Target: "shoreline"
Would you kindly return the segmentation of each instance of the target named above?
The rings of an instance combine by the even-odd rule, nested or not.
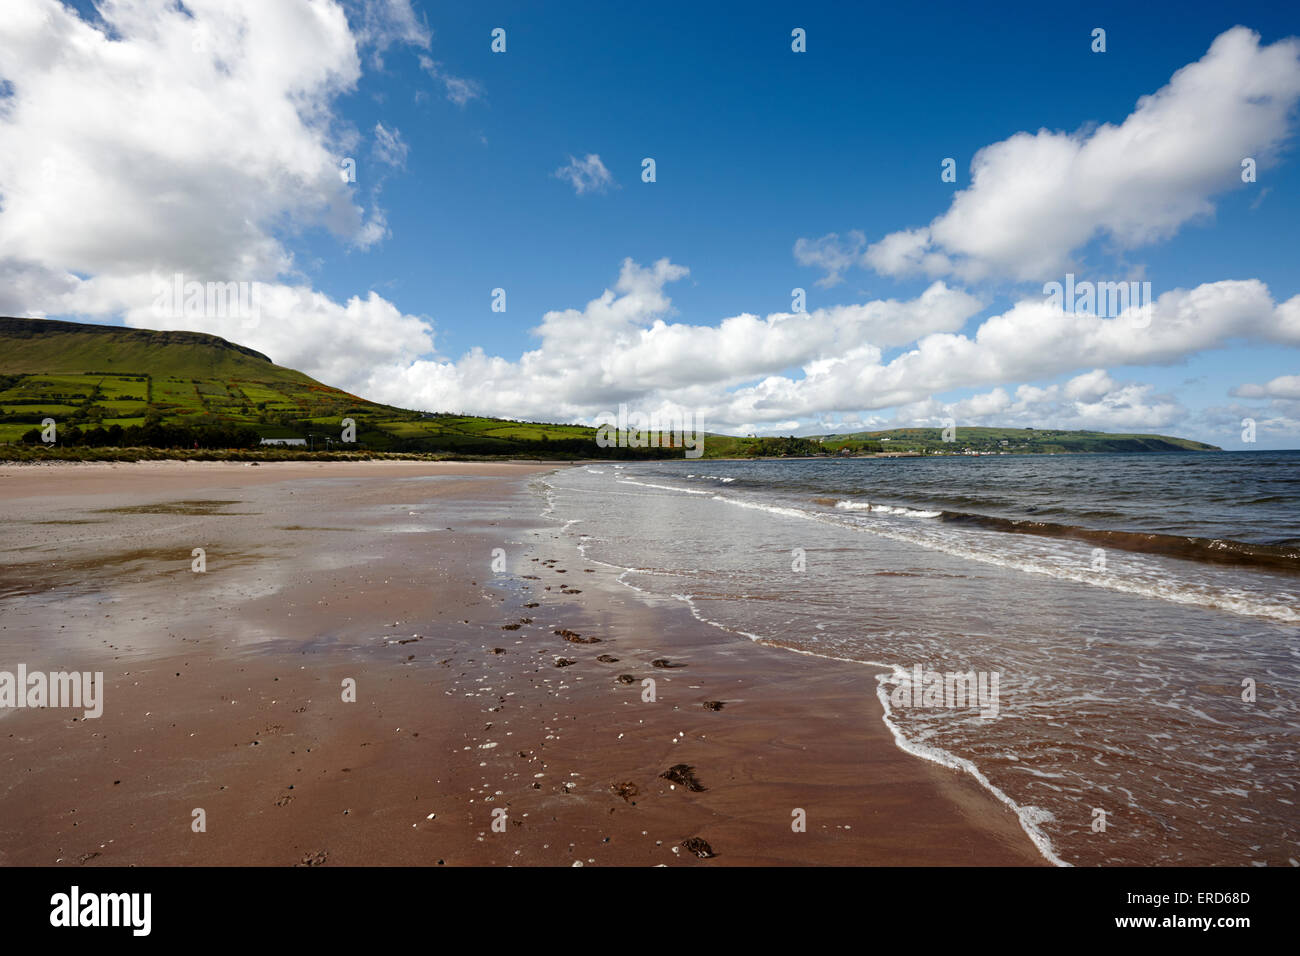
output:
[[[4,662],[105,672],[105,715],[95,722],[52,710],[0,712],[6,784],[0,790],[0,864],[676,865],[1047,865],[1012,812],[966,774],[905,753],[891,738],[870,669],[762,645],[696,620],[686,607],[636,594],[606,568],[583,559],[542,517],[528,480],[563,465],[465,462],[279,463],[268,465],[169,462],[41,469],[0,465],[6,520]],[[705,789],[695,792],[660,776],[681,763]],[[190,572],[190,543],[208,541],[206,573]],[[342,702],[338,689],[346,676],[357,680],[357,702]],[[716,856],[695,857],[682,841],[704,839]],[[205,810],[206,832],[191,830],[192,810]],[[497,548],[505,553],[507,574],[491,571]],[[793,811],[806,812],[806,832],[792,831]],[[644,700],[646,678],[655,680],[655,701]]]

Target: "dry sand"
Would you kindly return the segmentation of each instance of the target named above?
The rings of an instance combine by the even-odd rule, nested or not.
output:
[[[0,467],[0,669],[103,671],[104,716],[53,708],[0,710],[0,865],[483,865],[1042,864],[1014,816],[967,776],[899,752],[884,725],[871,669],[768,648],[697,622],[682,605],[654,603],[618,584],[611,569],[587,564],[544,518],[527,481],[557,465],[452,463],[162,463]],[[691,766],[700,791],[659,776],[676,765]],[[716,855],[700,859],[681,844],[692,837],[704,840]],[[191,571],[193,548],[205,549],[206,572]],[[356,680],[356,702],[342,700],[344,679]],[[504,550],[507,573],[491,569],[496,548]],[[792,830],[795,809],[806,812],[806,833]],[[645,700],[644,678],[655,680],[655,701]],[[194,810],[202,809],[206,830],[195,832]]]

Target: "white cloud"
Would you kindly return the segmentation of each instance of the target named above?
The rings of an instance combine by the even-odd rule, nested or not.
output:
[[[48,274],[54,288],[72,275],[125,274],[176,270],[214,279],[269,278],[292,270],[293,258],[273,232],[285,220],[364,242],[368,218],[338,174],[346,136],[330,129],[330,100],[353,87],[360,73],[356,46],[340,7],[334,4],[282,5],[250,0],[193,0],[189,17],[170,3],[120,0],[100,8],[113,39],[53,0],[9,0],[0,23],[0,72],[15,92],[0,122],[0,276]]]
[[[932,397],[897,407],[892,416],[842,420],[832,428],[819,428],[815,430],[842,432],[879,430],[898,427],[943,427],[950,418],[957,426],[956,441],[961,444],[961,428],[983,426],[1122,431],[1145,431],[1169,427],[1187,416],[1188,410],[1170,396],[1155,394],[1155,386],[1135,382],[1117,383],[1105,370],[1098,369],[1078,375],[1063,383],[1044,386],[1021,385],[1009,392],[1004,386],[949,402]]]
[[[374,154],[379,161],[388,165],[399,168],[404,168],[409,154],[409,148],[396,128],[389,130],[381,123],[377,123],[374,130],[375,141],[374,148]]]
[[[577,195],[582,195],[587,192],[604,192],[614,184],[613,176],[603,163],[598,154],[587,154],[583,161],[571,156],[568,164],[556,170],[552,175],[568,182],[573,186]]]
[[[463,107],[472,100],[482,98],[483,90],[480,84],[473,80],[456,76],[447,71],[440,63],[422,54],[419,59],[420,66],[429,76],[442,85],[447,99],[459,107]]]
[[[1157,394],[1153,385],[1130,382],[1121,384],[1114,381],[1106,371],[1098,369],[1075,377],[1059,386],[1053,385],[1042,388],[1022,385],[1015,390],[1014,399],[998,389],[1005,399],[992,409],[981,407],[977,397],[956,403],[952,409],[958,424],[1120,431],[1141,431],[1168,427],[1186,416],[1188,410],[1170,396]]]
[[[1295,400],[1300,400],[1300,376],[1294,375],[1277,377],[1264,384],[1245,384],[1231,389],[1230,394],[1237,397],[1254,399],[1263,398],[1275,398]]]
[[[837,244],[835,233],[818,240],[800,240],[804,249],[824,255],[828,281],[836,281],[851,260],[887,275],[953,275],[970,281],[991,278],[1045,281],[1075,267],[1071,257],[1092,240],[1101,239],[1118,249],[1134,249],[1169,237],[1187,222],[1213,214],[1212,197],[1241,186],[1241,160],[1252,156],[1263,169],[1275,162],[1281,145],[1291,136],[1294,109],[1300,96],[1300,40],[1292,38],[1261,46],[1258,34],[1238,26],[1217,37],[1203,58],[1177,71],[1165,87],[1139,100],[1134,111],[1119,126],[1109,123],[1076,132],[1023,132],[978,151],[971,164],[971,185],[956,193],[949,209],[926,226],[890,233],[858,254],[855,245]]]
[[[728,388],[806,364],[814,366],[838,354],[856,351],[878,361],[882,348],[902,344],[934,331],[959,329],[981,306],[977,299],[937,282],[913,301],[881,300],[799,313],[773,313],[763,317],[745,314],[724,319],[715,326],[674,323],[665,284],[685,277],[688,270],[665,259],[648,268],[626,259],[614,286],[582,308],[547,312],[534,332],[541,344],[512,363],[475,350],[455,362],[420,361],[407,368],[381,369],[360,386],[379,398],[430,409],[490,411],[514,417],[559,416],[588,419],[622,401],[658,402],[669,397],[680,402],[719,401]],[[777,417],[755,415],[756,422]]]
[[[799,238],[794,245],[794,256],[801,265],[823,268],[827,275],[816,282],[818,286],[831,287],[843,281],[842,273],[858,263],[867,239],[861,231],[853,230],[843,239],[835,232],[814,240]]]
[[[1248,280],[1207,283],[1190,290],[1176,289],[1165,293],[1154,302],[1149,328],[1136,328],[1128,316],[1111,319],[1063,312],[1040,299],[1023,300],[1004,313],[984,319],[972,336],[939,332],[921,337],[914,347],[885,364],[865,348],[805,365],[802,377],[774,376],[729,393],[715,412],[725,421],[749,421],[772,417],[805,417],[829,411],[857,411],[909,404],[955,389],[1040,380],[1084,369],[1173,363],[1196,352],[1223,347],[1235,339],[1300,346],[1300,334],[1285,321],[1289,303],[1277,307],[1262,282]]]
[[[372,64],[378,69],[383,67],[383,56],[388,48],[396,44],[407,44],[425,49],[430,48],[432,32],[424,21],[416,15],[411,5],[411,0],[345,0],[355,31],[359,46],[370,48]]]

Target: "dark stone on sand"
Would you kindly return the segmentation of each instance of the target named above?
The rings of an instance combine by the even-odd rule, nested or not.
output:
[[[505,653],[505,649],[501,648],[492,648],[490,651],[491,654],[498,655]]]
[[[706,710],[713,711],[720,711],[726,705],[721,701],[703,701],[703,706]]]
[[[635,683],[636,680],[634,676],[629,674],[622,674],[617,677],[617,679],[620,683],[627,684]]]
[[[568,642],[586,644],[601,642],[601,638],[595,637],[584,638],[576,632],[565,629],[558,629],[553,632]]]
[[[563,667],[572,665],[576,663],[575,660],[564,658],[557,658],[554,665],[556,667]]]
[[[620,659],[607,654],[603,654],[596,657],[597,661],[604,663],[613,663],[618,661]]]
[[[639,795],[639,789],[634,782],[624,782],[622,783],[616,783],[611,785],[611,791],[616,795],[628,802],[631,802],[631,798]]]
[[[652,660],[652,666],[660,668],[676,668],[685,667],[685,664],[673,662],[667,659],[662,658]]]
[[[683,764],[678,764],[671,767],[659,776],[673,783],[683,786],[688,790],[694,792],[701,792],[707,789],[700,784],[694,774],[694,769],[691,765]]]
[[[708,842],[698,837],[692,837],[683,841],[681,845],[683,848],[701,858],[711,858],[716,855]]]
[[[503,625],[500,629],[507,630],[516,630],[520,629],[521,625],[516,623],[512,624]]]

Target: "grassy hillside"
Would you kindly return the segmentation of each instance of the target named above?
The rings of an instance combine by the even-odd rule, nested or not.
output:
[[[300,372],[274,364],[266,355],[211,335],[189,332],[161,332],[45,320],[0,317],[0,443],[16,442],[47,418],[56,420],[61,440],[77,431],[116,438],[106,444],[188,448],[197,434],[202,448],[244,447],[262,438],[305,438],[317,449],[535,457],[681,457],[681,450],[598,449],[593,428],[567,424],[525,423],[456,414],[421,412],[375,403],[321,383]],[[1214,446],[1163,436],[959,427],[955,443],[944,443],[939,429],[908,429],[806,438],[754,438],[709,434],[704,441],[704,458],[729,458],[880,452],[960,453],[965,447],[983,451],[1048,452],[1210,450]],[[339,445],[345,418],[354,419],[359,446]]]
[[[150,374],[157,377],[215,379],[240,378],[298,384],[318,384],[302,373],[275,365],[263,354],[212,335],[183,331],[163,332],[38,319],[0,318],[0,335],[5,345],[0,357],[0,374],[42,373],[80,375],[88,371],[122,375]]]

